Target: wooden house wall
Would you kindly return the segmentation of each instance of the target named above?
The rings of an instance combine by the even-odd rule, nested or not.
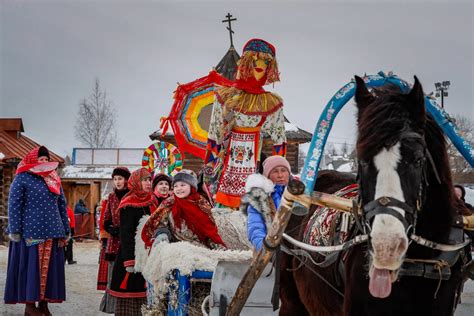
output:
[[[76,225],[75,234],[79,236],[89,237],[93,238],[95,235],[95,211],[96,207],[100,202],[100,193],[101,186],[100,181],[88,180],[62,180],[62,186],[68,206],[74,210],[74,207],[80,198],[84,200],[89,211],[88,219],[80,222],[85,224]]]
[[[0,166],[0,244],[6,244],[8,241],[6,230],[8,223],[8,200],[9,190],[15,174],[16,168],[15,166],[9,164],[5,164]]]

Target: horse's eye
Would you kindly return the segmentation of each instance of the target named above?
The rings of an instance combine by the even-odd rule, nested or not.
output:
[[[424,162],[425,158],[423,157],[418,157],[420,158],[416,158],[413,163],[415,166],[420,167],[424,164]]]

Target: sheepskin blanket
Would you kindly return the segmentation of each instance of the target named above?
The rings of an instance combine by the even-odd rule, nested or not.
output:
[[[140,220],[137,229],[135,237],[135,264],[134,269],[138,272],[142,272],[144,267],[145,267],[148,257],[148,253],[149,251],[145,248],[145,244],[142,239],[141,237],[141,233],[145,224],[150,217],[150,215],[144,215]]]
[[[247,218],[242,212],[226,208],[212,208],[212,214],[215,220],[218,230],[219,234],[223,240],[226,245],[228,249],[237,250],[248,250],[252,248],[252,246],[248,239],[247,230]]]
[[[209,271],[213,272],[219,260],[242,261],[250,260],[252,257],[252,252],[248,250],[247,251],[231,250],[213,250],[200,246],[195,245],[188,242],[178,242],[174,243],[161,243],[153,246],[145,266],[142,272],[144,278],[154,286],[155,295],[160,296],[164,295],[167,289],[165,284],[169,273],[178,268],[182,275],[190,275],[193,271],[198,270]]]

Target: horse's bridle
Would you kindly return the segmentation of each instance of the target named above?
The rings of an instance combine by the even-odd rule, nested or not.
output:
[[[384,214],[392,216],[399,220],[403,225],[408,238],[415,232],[416,223],[418,214],[421,211],[423,202],[423,195],[425,188],[428,184],[427,179],[427,160],[430,162],[436,176],[439,179],[434,162],[426,146],[425,140],[423,136],[410,130],[401,134],[400,141],[407,139],[414,139],[423,144],[425,154],[421,165],[422,173],[415,206],[411,206],[404,202],[392,197],[383,196],[361,206],[361,198],[362,194],[359,194],[357,211],[361,221],[357,224],[362,232],[370,236],[371,224],[375,216],[378,215]],[[358,171],[358,178],[359,190],[361,187],[360,178],[361,172],[360,161],[358,161],[359,170]],[[398,211],[393,208],[395,207],[403,210],[405,214],[404,216]]]

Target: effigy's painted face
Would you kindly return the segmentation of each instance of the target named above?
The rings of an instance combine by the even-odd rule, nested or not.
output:
[[[270,61],[262,58],[260,58],[257,56],[253,56],[253,72],[254,76],[257,81],[261,80],[264,76],[266,72],[268,65]]]

